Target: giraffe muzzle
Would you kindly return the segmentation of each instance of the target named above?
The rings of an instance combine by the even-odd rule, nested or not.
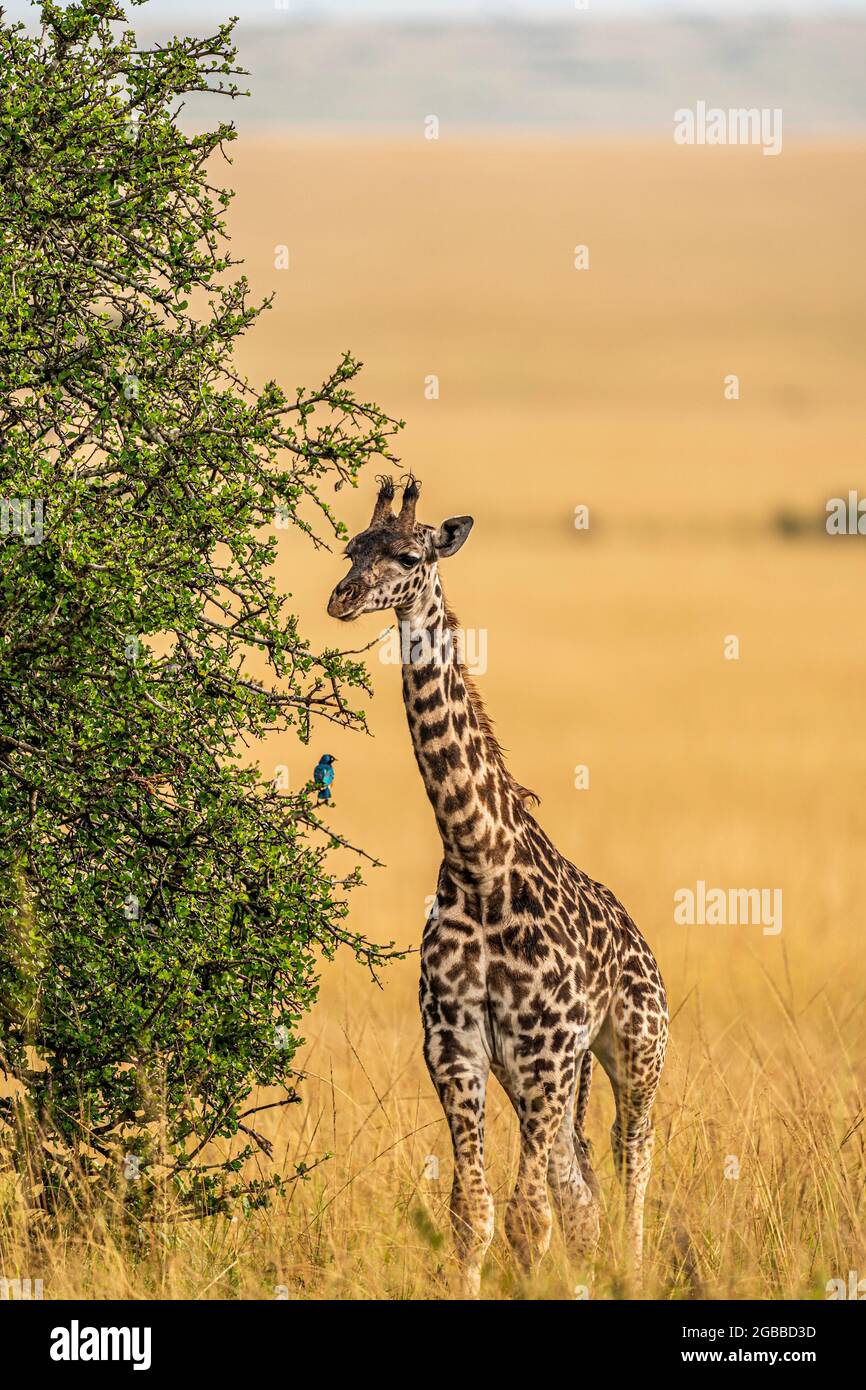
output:
[[[327,609],[329,616],[344,621],[349,621],[358,615],[363,597],[363,586],[357,581],[345,579],[336,586],[328,602]]]

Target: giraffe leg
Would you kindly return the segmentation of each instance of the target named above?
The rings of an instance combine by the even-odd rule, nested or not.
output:
[[[566,1242],[573,1252],[583,1254],[594,1249],[598,1241],[600,1225],[599,1214],[598,1185],[590,1163],[588,1142],[583,1138],[581,1103],[578,1101],[578,1114],[574,1113],[573,1105],[568,1107],[556,1135],[548,1163],[548,1178],[551,1192]],[[578,1076],[583,1077],[583,1065],[579,1060],[577,1068]]]
[[[625,1191],[627,1248],[631,1270],[638,1278],[642,1275],[645,1196],[650,1177],[654,1137],[647,1120],[644,1126],[635,1126],[628,1139],[624,1140],[616,1122],[610,1132],[615,1165]]]
[[[528,1270],[543,1257],[550,1245],[552,1218],[548,1189],[548,1175],[554,1148],[563,1125],[567,1123],[570,1136],[572,1123],[571,1104],[574,1093],[574,1060],[557,1068],[548,1062],[549,1070],[539,1071],[534,1067],[532,1077],[511,1078],[512,1098],[520,1120],[521,1150],[517,1183],[506,1213],[506,1233],[521,1267]],[[579,1172],[571,1141],[571,1172]],[[563,1172],[563,1162],[554,1160],[558,1176]]]
[[[476,1031],[463,1033],[451,1028],[433,1026],[425,1032],[425,1058],[449,1125],[453,1149],[454,1169],[450,1206],[452,1229],[466,1297],[475,1298],[479,1295],[483,1262],[494,1233],[494,1206],[484,1172],[484,1115],[489,1063]]]
[[[656,1034],[626,1031],[610,1014],[592,1047],[610,1079],[615,1096],[616,1118],[611,1130],[612,1152],[617,1173],[625,1191],[626,1232],[629,1263],[637,1278],[641,1275],[643,1251],[644,1202],[650,1175],[654,1140],[650,1115],[662,1069],[667,1035],[666,1010]]]

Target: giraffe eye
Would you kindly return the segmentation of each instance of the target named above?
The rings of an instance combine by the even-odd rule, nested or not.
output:
[[[421,556],[416,554],[404,553],[396,557],[399,564],[406,570],[412,569],[419,561]]]

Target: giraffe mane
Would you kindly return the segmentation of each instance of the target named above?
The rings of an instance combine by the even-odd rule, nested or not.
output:
[[[537,793],[519,783],[510,772],[505,761],[505,752],[496,734],[494,726],[474,679],[461,659],[457,665],[469,699],[475,712],[482,735],[492,756],[502,771],[512,791],[524,805],[530,802],[540,805],[540,798]],[[447,601],[444,601],[446,621],[452,632],[460,629],[459,620]]]

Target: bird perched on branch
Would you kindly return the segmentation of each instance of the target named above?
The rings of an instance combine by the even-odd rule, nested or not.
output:
[[[330,804],[330,789],[335,775],[333,765],[335,758],[329,754],[324,754],[314,768],[314,782],[318,789],[318,804]]]

